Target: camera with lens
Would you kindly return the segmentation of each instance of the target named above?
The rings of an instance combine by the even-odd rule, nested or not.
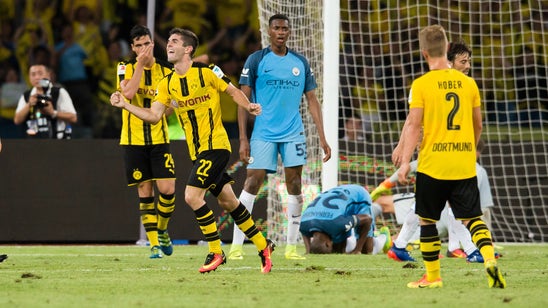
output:
[[[42,89],[44,94],[38,94],[37,97],[37,104],[36,104],[38,108],[42,108],[46,106],[47,102],[52,100],[50,93],[51,88],[51,84],[50,80],[46,79],[42,79],[39,81],[39,85]]]

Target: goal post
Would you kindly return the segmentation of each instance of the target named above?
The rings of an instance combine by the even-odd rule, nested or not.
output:
[[[323,164],[321,175],[321,190],[326,190],[334,187],[338,185],[338,177],[333,175],[338,174],[339,155],[338,130],[339,122],[332,119],[339,119],[339,40],[340,6],[338,1],[323,0],[323,55],[324,59],[322,62],[324,75],[316,77],[322,79],[321,85],[323,88],[323,97],[321,98],[323,109],[323,116],[326,139],[330,146],[333,154],[330,160]]]

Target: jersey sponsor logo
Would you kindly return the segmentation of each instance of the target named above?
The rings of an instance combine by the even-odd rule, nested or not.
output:
[[[138,94],[143,95],[143,94],[145,95],[149,95],[154,96],[156,93],[156,89],[150,89],[138,88],[137,93]]]
[[[299,76],[300,74],[300,70],[296,67],[295,66],[292,70],[292,74],[295,76]]]
[[[241,75],[247,77],[248,77],[249,72],[249,68],[243,68],[242,71]]]
[[[298,81],[284,80],[267,80],[266,83],[268,86],[281,87],[287,88],[292,87],[298,87],[300,84],[300,82]]]
[[[177,106],[180,107],[186,107],[193,106],[209,101],[211,98],[209,94],[207,94],[200,97],[193,98],[186,100],[181,101],[177,101]]]

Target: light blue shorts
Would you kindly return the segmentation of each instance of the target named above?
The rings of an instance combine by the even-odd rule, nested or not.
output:
[[[277,171],[278,153],[279,153],[284,167],[290,167],[301,166],[306,164],[307,153],[306,142],[269,142],[258,140],[250,140],[250,164],[246,167],[249,169],[260,169],[265,170],[269,173],[273,173]]]

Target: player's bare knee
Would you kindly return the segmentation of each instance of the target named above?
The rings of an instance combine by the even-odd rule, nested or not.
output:
[[[196,209],[200,207],[200,206],[204,204],[204,202],[203,198],[200,197],[192,194],[185,193],[185,201],[192,209]]]
[[[263,182],[263,180],[252,176],[247,178],[244,184],[244,190],[251,194],[256,195],[258,192]]]
[[[294,181],[286,183],[287,187],[287,191],[289,195],[300,195],[302,192],[302,186],[300,180],[297,182]]]
[[[239,204],[239,200],[235,198],[231,200],[224,198],[218,198],[218,203],[221,208],[229,212],[233,211]]]

